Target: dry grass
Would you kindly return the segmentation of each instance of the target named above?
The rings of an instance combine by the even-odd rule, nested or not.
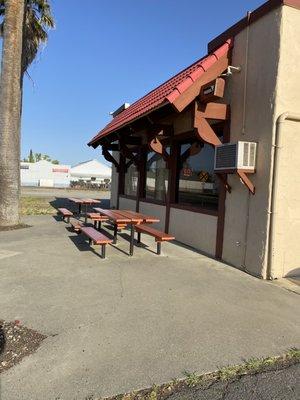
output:
[[[185,390],[188,388],[197,388],[199,389],[208,387],[218,381],[230,381],[245,375],[256,374],[273,369],[286,367],[294,363],[300,363],[300,350],[296,348],[292,348],[281,356],[277,357],[255,358],[245,361],[243,364],[223,367],[214,372],[202,375],[192,372],[185,372],[185,379],[175,379],[171,382],[159,386],[154,385],[150,388],[144,389],[134,392],[116,395],[116,396],[105,398],[105,400],[167,400],[171,395]]]
[[[56,209],[49,204],[49,199],[47,199],[42,197],[38,197],[24,196],[26,197],[21,197],[21,203],[20,205],[21,215],[52,215],[56,213]]]

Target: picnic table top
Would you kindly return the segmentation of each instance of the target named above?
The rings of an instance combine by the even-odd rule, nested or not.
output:
[[[131,218],[133,222],[137,222],[140,223],[145,222],[150,223],[159,222],[160,220],[156,217],[151,216],[129,210],[118,210],[119,213],[127,217]]]
[[[155,217],[150,216],[140,213],[129,210],[108,210],[95,207],[97,208],[94,208],[95,211],[107,216],[107,217],[115,222],[140,223],[146,223],[159,222],[159,219]]]
[[[86,198],[81,199],[77,198],[69,198],[68,200],[75,203],[80,204],[97,204],[101,202],[102,201],[94,199]]]
[[[125,216],[115,210],[111,210],[99,208],[95,207],[97,208],[94,208],[95,211],[102,214],[102,215],[106,215],[109,219],[117,223],[119,222],[130,223],[132,222],[131,218]]]

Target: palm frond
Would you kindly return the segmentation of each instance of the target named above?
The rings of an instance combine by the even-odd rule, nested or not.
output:
[[[48,0],[27,0],[26,8],[25,23],[23,37],[22,62],[22,73],[25,73],[36,57],[41,46],[42,45],[47,43],[48,37],[48,31],[55,28],[55,25]],[[5,0],[0,0],[0,37],[3,36],[3,28],[5,21]]]

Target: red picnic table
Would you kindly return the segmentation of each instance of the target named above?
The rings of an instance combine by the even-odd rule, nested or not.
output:
[[[113,243],[115,244],[117,241],[117,235],[118,229],[123,228],[127,225],[130,225],[131,229],[130,242],[130,246],[129,255],[131,256],[133,255],[134,237],[134,226],[139,225],[145,223],[152,223],[159,222],[159,219],[155,217],[142,214],[143,213],[134,212],[130,210],[109,210],[95,207],[94,210],[102,215],[105,215],[114,225],[114,234]]]
[[[99,200],[87,198],[80,199],[78,198],[69,198],[68,200],[73,203],[78,204],[78,213],[81,214],[81,209],[82,205],[85,205],[85,214],[84,212],[85,218],[85,224],[87,221],[87,211],[88,205],[97,204],[101,203],[101,201]]]

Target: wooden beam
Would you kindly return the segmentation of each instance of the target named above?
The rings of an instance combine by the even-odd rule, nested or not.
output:
[[[222,143],[219,138],[215,133],[206,119],[196,114],[194,120],[194,128],[199,139],[214,146],[218,145]]]
[[[194,126],[196,133],[200,139],[201,140],[214,146],[221,144],[222,144],[221,140],[219,138],[206,120],[205,118],[198,116],[200,115],[195,115],[194,124]],[[218,177],[224,185],[224,186],[229,193],[231,192],[231,188],[229,184],[228,185],[227,180],[225,176],[221,174],[217,174]]]
[[[123,140],[125,144],[132,145],[140,145],[142,142],[141,137],[133,136],[128,136],[123,138],[125,139]]]
[[[237,172],[237,173],[241,180],[244,184],[254,196],[255,193],[255,187],[254,185],[248,177],[244,171],[238,169]]]
[[[202,142],[194,142],[183,154],[179,155],[181,165],[191,156],[198,154],[202,150],[203,146],[204,146]]]
[[[207,103],[218,99],[223,98],[225,89],[225,80],[222,78],[218,78],[214,80],[205,85],[202,86],[199,97],[201,102]]]
[[[115,159],[109,152],[107,148],[103,147],[102,148],[102,154],[107,161],[112,163],[115,167],[117,171],[118,173],[119,171],[120,166],[119,164]]]
[[[161,142],[160,142],[158,138],[153,138],[149,143],[149,147],[152,151],[161,155],[163,154],[163,146]]]
[[[135,156],[131,150],[125,145],[127,144],[122,143],[121,148],[121,150],[120,150],[123,155],[134,163],[137,168],[139,168],[139,166],[140,162],[139,157]]]
[[[230,106],[226,104],[210,102],[211,103],[204,103],[196,102],[196,106],[195,113],[199,116],[197,117],[202,117],[207,119],[226,120],[229,118],[230,112]]]
[[[166,151],[163,145],[157,137],[153,139],[148,143],[150,150],[151,150],[156,153],[161,155],[166,162],[168,167],[169,167],[170,157],[168,153]]]
[[[119,145],[115,143],[111,143],[113,144],[106,145],[105,148],[109,151],[118,151],[119,149]]]
[[[179,112],[183,111],[200,93],[202,86],[207,84],[221,75],[227,68],[229,64],[228,55],[226,54],[215,62],[216,63],[205,72],[186,90],[172,103],[173,107]]]
[[[220,180],[224,186],[226,190],[227,191],[229,192],[227,193],[231,193],[231,187],[228,183],[227,181],[227,177],[226,174],[224,174],[216,173],[216,175]]]

